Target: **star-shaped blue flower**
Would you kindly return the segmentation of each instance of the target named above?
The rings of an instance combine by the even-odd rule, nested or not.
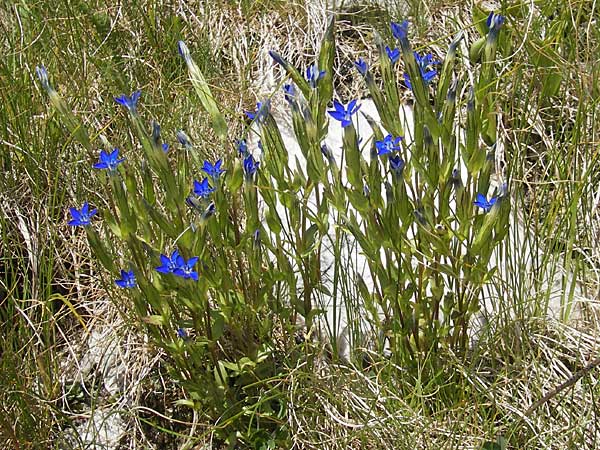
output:
[[[313,89],[316,88],[319,80],[324,77],[326,71],[322,70],[319,70],[318,65],[315,63],[307,68],[306,73],[306,77],[309,84]]]
[[[408,28],[409,24],[407,20],[405,20],[401,23],[399,23],[391,22],[391,28],[392,34],[395,38],[399,40],[407,38]]]
[[[390,49],[390,47],[386,46],[385,49],[388,56],[393,66],[399,59],[401,54],[399,49],[398,48]]]
[[[125,160],[125,158],[119,160],[119,149],[115,148],[112,152],[108,153],[103,150],[102,149],[99,158],[99,162],[93,165],[93,168],[98,169],[106,169],[110,172],[116,171],[117,166]]]
[[[476,200],[472,203],[476,206],[483,209],[485,213],[489,212],[494,205],[497,201],[499,197],[493,197],[488,201],[484,195],[480,193],[478,193],[476,197]]]
[[[357,69],[361,75],[365,76],[368,70],[368,66],[366,62],[361,58],[359,58],[358,61],[354,62],[354,64]]]
[[[343,128],[345,128],[351,124],[352,124],[352,116],[360,109],[360,105],[356,106],[357,100],[350,101],[346,108],[342,104],[336,100],[334,100],[334,106],[335,110],[328,112],[333,119],[340,121]]]
[[[225,171],[221,169],[222,163],[222,159],[219,159],[214,165],[207,161],[204,161],[203,166],[201,170],[203,171],[210,177],[215,181],[219,179],[220,175],[220,174],[224,172]]]
[[[193,192],[199,197],[204,198],[208,198],[211,193],[215,191],[215,188],[210,186],[209,183],[208,178],[204,178],[201,182],[194,180],[194,185]]]
[[[170,257],[162,254],[160,255],[161,265],[155,269],[160,273],[169,274],[173,274],[188,280],[190,278],[196,281],[198,280],[198,273],[193,270],[194,265],[198,262],[199,258],[197,257],[192,257],[187,261],[179,254],[178,250],[175,250]]]
[[[136,112],[137,108],[137,103],[141,95],[141,91],[139,90],[133,92],[130,97],[124,94],[114,98],[115,102],[127,108],[131,113]]]
[[[161,262],[161,266],[156,267],[156,271],[161,273],[168,274],[173,273],[178,266],[178,258],[182,258],[179,253],[178,250],[174,250],[171,257],[161,254],[160,257]]]
[[[137,287],[137,285],[134,273],[131,269],[130,271],[121,270],[121,279],[114,280],[118,287],[129,289]]]
[[[72,226],[87,226],[91,224],[91,219],[97,212],[97,208],[89,211],[89,207],[88,202],[85,202],[82,207],[80,211],[75,208],[70,208],[70,213],[73,219],[67,223]]]
[[[400,142],[402,141],[403,137],[399,136],[395,138],[389,133],[382,141],[376,141],[375,145],[378,151],[378,155],[382,155],[392,153],[401,150]]]
[[[173,272],[174,275],[181,277],[185,279],[192,279],[197,282],[198,278],[198,274],[197,271],[194,271],[193,268],[195,266],[199,259],[198,257],[193,257],[186,261],[180,255],[177,259],[178,266]]]

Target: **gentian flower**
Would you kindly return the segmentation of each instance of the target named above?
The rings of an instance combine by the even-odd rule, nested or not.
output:
[[[400,51],[398,48],[390,49],[390,47],[386,46],[385,49],[387,54],[393,65],[399,60],[400,56]]]
[[[422,78],[425,85],[429,84],[437,74],[437,70],[428,70],[428,67],[432,65],[439,64],[439,61],[433,61],[433,56],[431,53],[421,56],[416,52],[414,52],[415,59],[419,68],[420,73]],[[404,75],[405,82],[408,88],[412,90],[412,86],[410,81],[410,77],[406,72]]]
[[[44,90],[48,91],[49,89],[50,91],[50,85],[48,80],[48,76],[46,68],[42,65],[38,66],[37,65],[35,70],[39,80]]]
[[[141,95],[141,91],[139,90],[133,92],[129,97],[123,94],[118,97],[114,97],[115,102],[127,108],[131,113],[135,113],[137,109],[137,103]]]
[[[388,161],[389,159],[390,167],[391,169],[394,174],[399,175],[401,174],[405,166],[405,163],[399,155],[390,155]]]
[[[177,266],[172,273],[177,276],[181,277],[185,279],[192,279],[196,282],[198,279],[198,272],[193,270],[194,265],[198,262],[199,258],[197,257],[193,257],[186,261],[182,256],[178,256],[177,261]]]
[[[497,14],[492,11],[489,15],[486,21],[486,26],[487,24],[488,29],[494,29],[499,30],[503,24],[505,20],[505,17],[501,15]]]
[[[177,329],[177,336],[182,339],[186,339],[188,338],[188,334],[185,329],[184,329],[180,327],[180,328]]]
[[[314,89],[316,88],[319,80],[324,77],[326,71],[319,69],[316,63],[307,68],[306,73],[306,77],[308,82],[310,86]]]
[[[73,218],[72,220],[68,222],[68,225],[73,226],[87,226],[91,224],[91,218],[97,213],[97,209],[92,209],[94,210],[89,211],[89,207],[88,202],[85,202],[82,207],[80,211],[75,208],[70,208],[70,213]]]
[[[253,156],[250,154],[244,159],[243,164],[244,170],[246,177],[246,181],[251,181],[258,168],[260,163],[254,160]]]
[[[122,270],[120,271],[121,275],[121,279],[115,280],[115,282],[119,287],[124,288],[135,288],[137,285],[136,281],[135,276],[132,270],[128,271]]]
[[[248,156],[249,154],[246,141],[245,139],[242,139],[237,142],[237,147],[239,155],[244,158]]]
[[[482,208],[486,213],[489,212],[498,199],[498,197],[493,197],[488,201],[484,195],[480,193],[478,193],[476,197],[476,200],[473,202],[475,206]]]
[[[169,150],[169,144],[167,143],[162,143],[162,146],[161,146],[164,153],[167,153]]]
[[[210,186],[209,183],[208,178],[204,178],[201,183],[194,179],[194,185],[193,192],[199,197],[204,198],[208,198],[211,193],[215,191],[215,188]]]
[[[270,57],[271,56],[273,60],[284,68],[288,68],[288,64],[286,60],[280,55],[276,52],[272,50],[270,51],[269,52]]]
[[[98,169],[107,169],[111,172],[115,172],[118,165],[123,162],[126,158],[120,159],[118,157],[119,151],[116,147],[111,153],[108,153],[103,150],[102,149],[99,158],[99,162],[93,165],[93,168]]]
[[[203,171],[210,177],[215,181],[219,179],[220,175],[220,174],[224,172],[221,168],[222,163],[222,159],[219,159],[214,165],[207,161],[205,161],[201,170]]]
[[[341,103],[334,99],[334,106],[335,110],[328,112],[333,119],[340,121],[343,128],[345,128],[352,123],[352,116],[360,109],[360,105],[356,106],[357,100],[352,100],[348,105],[346,109]]]
[[[288,103],[292,104],[295,101],[296,97],[296,92],[293,84],[285,84],[283,88],[284,92],[285,99]]]
[[[393,37],[399,40],[407,38],[408,28],[409,24],[407,20],[405,20],[401,23],[399,23],[391,22],[391,29]]]
[[[361,75],[365,76],[368,70],[368,66],[366,62],[361,58],[359,58],[358,61],[354,62],[354,64],[357,69]]]
[[[399,136],[394,139],[392,135],[388,134],[382,141],[376,141],[375,145],[378,151],[378,155],[382,155],[392,153],[401,149],[399,144],[403,137]]]
[[[178,250],[174,250],[171,257],[161,254],[160,257],[161,262],[161,266],[157,267],[155,270],[161,273],[167,274],[174,273],[174,270],[179,267],[178,262],[178,258],[184,259],[180,255]]]
[[[192,146],[191,142],[189,138],[186,133],[182,130],[179,130],[176,135],[178,142],[182,145],[187,148]]]
[[[267,99],[265,101],[257,103],[255,112],[249,111],[245,111],[246,116],[251,120],[256,121],[260,124],[264,122],[268,115],[270,110],[270,103]]]

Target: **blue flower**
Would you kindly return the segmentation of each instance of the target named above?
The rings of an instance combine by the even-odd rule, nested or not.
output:
[[[420,73],[422,78],[425,85],[429,84],[437,74],[437,70],[428,70],[428,67],[434,65],[439,64],[439,62],[433,60],[433,55],[429,53],[421,56],[416,52],[414,52],[415,59],[419,68]],[[404,75],[405,82],[408,88],[412,90],[412,86],[410,81],[410,77],[406,72]]]
[[[239,155],[244,158],[248,156],[249,154],[247,144],[245,139],[242,139],[237,142],[237,147]]]
[[[283,88],[284,92],[285,99],[288,103],[292,104],[296,99],[296,92],[293,84],[285,84]]]
[[[117,166],[125,160],[125,158],[121,159],[118,158],[119,151],[116,147],[110,154],[101,149],[100,157],[99,158],[99,162],[93,165],[93,168],[98,169],[108,169],[110,173],[116,171]]]
[[[186,339],[188,338],[188,334],[185,329],[184,329],[180,327],[180,328],[177,329],[177,336],[182,339]]]
[[[322,70],[319,70],[318,65],[315,63],[307,68],[306,73],[306,77],[309,84],[313,89],[316,88],[319,80],[324,77],[326,71]]]
[[[368,70],[368,66],[366,62],[361,58],[359,58],[358,61],[354,62],[355,67],[356,67],[360,74],[364,76],[366,75]]]
[[[185,279],[192,279],[196,282],[198,279],[198,275],[197,271],[194,271],[193,268],[200,258],[196,257],[192,257],[187,262],[182,256],[178,256],[177,261],[178,267],[174,269],[173,274],[177,276],[181,277]]]
[[[37,65],[35,70],[39,80],[44,90],[48,91],[49,89],[50,91],[50,85],[48,80],[48,76],[46,68],[42,65],[38,66]]]
[[[378,151],[378,155],[382,155],[392,153],[401,149],[400,145],[400,141],[402,141],[403,137],[399,136],[395,138],[389,133],[382,141],[376,141],[375,145]]]
[[[390,155],[388,160],[389,160],[391,171],[396,175],[400,175],[405,167],[405,163],[399,155]]]
[[[244,171],[246,176],[246,180],[251,181],[258,168],[260,163],[254,160],[253,156],[250,154],[246,156],[243,162]]]
[[[124,288],[135,288],[137,285],[136,281],[135,276],[132,270],[128,271],[122,270],[120,271],[121,275],[121,279],[115,280],[115,282],[119,287]]]
[[[256,111],[245,111],[246,116],[251,120],[256,121],[260,124],[265,121],[270,111],[270,103],[267,99],[265,101],[257,103],[256,107]]]
[[[68,222],[68,225],[73,226],[87,226],[91,224],[91,218],[97,213],[97,209],[93,209],[92,211],[89,211],[89,207],[88,202],[85,202],[82,207],[80,211],[75,208],[70,208],[70,213],[73,218],[72,220]]]
[[[154,270],[166,274],[171,274],[187,279],[191,278],[197,281],[198,279],[198,273],[193,270],[193,266],[198,262],[199,258],[197,257],[192,257],[187,261],[179,254],[178,250],[175,250],[170,257],[162,254],[160,255],[161,265]]]
[[[162,146],[161,146],[164,153],[167,153],[169,150],[169,144],[167,143],[162,143]]]
[[[391,22],[391,28],[392,34],[395,38],[399,40],[408,38],[407,37],[409,23],[406,19],[401,23],[399,23]]]
[[[176,135],[178,142],[182,145],[187,148],[192,146],[191,142],[189,138],[186,133],[182,130],[179,130]]]
[[[194,179],[194,186],[193,191],[198,197],[203,198],[208,198],[211,193],[215,191],[215,188],[210,186],[209,183],[208,178],[204,178],[201,183]]]
[[[161,262],[161,266],[157,267],[155,270],[161,273],[169,274],[174,272],[174,271],[178,266],[178,261],[177,263],[178,258],[181,258],[177,249],[172,253],[171,257],[161,254],[160,257]]]
[[[141,91],[139,90],[133,92],[129,97],[123,94],[118,97],[114,97],[115,102],[127,108],[132,113],[136,112],[137,108],[137,103],[141,95]]]
[[[283,68],[287,68],[289,65],[285,59],[283,59],[283,57],[276,52],[270,49],[269,54],[276,63],[280,64]]]
[[[474,202],[473,201],[474,205],[484,210],[484,212],[489,212],[494,205],[497,201],[499,197],[493,197],[488,201],[484,195],[480,193],[478,193]]]
[[[207,161],[205,161],[201,170],[203,171],[210,177],[215,181],[219,179],[220,175],[220,174],[224,172],[221,168],[222,163],[222,159],[219,159],[214,165]]]
[[[357,100],[353,100],[348,104],[346,109],[340,102],[334,99],[334,106],[335,110],[328,112],[333,119],[340,121],[343,128],[349,126],[352,122],[352,116],[360,109],[360,105],[356,106]]]
[[[398,48],[390,49],[390,47],[386,46],[385,49],[387,54],[393,65],[399,60],[400,56],[400,51]]]
[[[505,17],[501,15],[497,14],[492,11],[489,15],[486,21],[486,26],[487,24],[488,29],[493,29],[497,31],[501,28],[504,23],[505,19]]]

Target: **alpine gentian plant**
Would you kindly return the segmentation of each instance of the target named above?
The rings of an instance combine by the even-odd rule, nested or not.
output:
[[[137,287],[137,282],[133,271],[131,270],[129,271],[121,270],[121,278],[114,281],[116,285],[122,288],[129,289]]]
[[[204,178],[201,182],[194,180],[194,185],[193,192],[199,197],[204,198],[208,198],[215,190],[215,188],[209,185],[209,181],[208,178]]]
[[[106,169],[110,172],[115,172],[118,165],[125,161],[125,158],[119,159],[119,149],[115,148],[112,152],[108,153],[106,151],[102,150],[99,157],[99,162],[92,166],[96,169]]]
[[[360,105],[357,106],[357,100],[353,100],[348,103],[347,107],[345,107],[338,101],[334,99],[334,110],[328,111],[329,115],[336,120],[340,121],[343,128],[345,128],[352,124],[352,116],[360,109]]]
[[[400,142],[402,141],[403,137],[399,136],[395,138],[389,133],[382,141],[376,141],[375,143],[378,153],[376,154],[381,155],[392,153],[401,150]]]
[[[270,112],[270,103],[268,99],[262,102],[258,102],[256,106],[256,111],[245,111],[246,116],[251,120],[261,124],[265,121]]]
[[[408,35],[408,29],[409,23],[405,20],[401,23],[396,23],[392,21],[391,24],[391,29],[393,37],[399,40],[402,39],[406,39]]]
[[[216,182],[224,171],[221,167],[222,165],[222,159],[219,159],[214,165],[207,161],[205,161],[201,170],[205,172],[212,180]]]
[[[114,97],[115,102],[125,107],[129,112],[133,114],[137,113],[137,104],[141,95],[141,90],[136,90],[129,96],[122,94],[118,97]]]
[[[473,201],[474,205],[484,210],[484,212],[489,212],[493,206],[494,206],[498,199],[497,195],[493,197],[488,200],[487,199],[483,194],[479,193],[478,193],[474,202]]]
[[[386,46],[385,50],[392,64],[393,65],[397,63],[400,57],[400,50],[397,48],[391,49],[390,47]]]
[[[91,218],[97,213],[97,209],[89,210],[89,206],[88,202],[85,202],[82,207],[80,211],[75,208],[70,208],[69,210],[73,220],[68,221],[68,225],[73,226],[87,226],[91,224]]]
[[[368,70],[368,66],[366,62],[361,58],[359,58],[359,60],[354,63],[355,66],[361,75],[365,76],[366,75]]]
[[[253,156],[250,154],[244,158],[243,165],[245,176],[247,181],[252,181],[255,173],[256,173],[260,163],[257,161],[255,161]]]
[[[326,71],[324,70],[319,70],[318,65],[315,63],[307,68],[306,73],[306,78],[311,88],[315,89],[320,79],[324,78]]]

